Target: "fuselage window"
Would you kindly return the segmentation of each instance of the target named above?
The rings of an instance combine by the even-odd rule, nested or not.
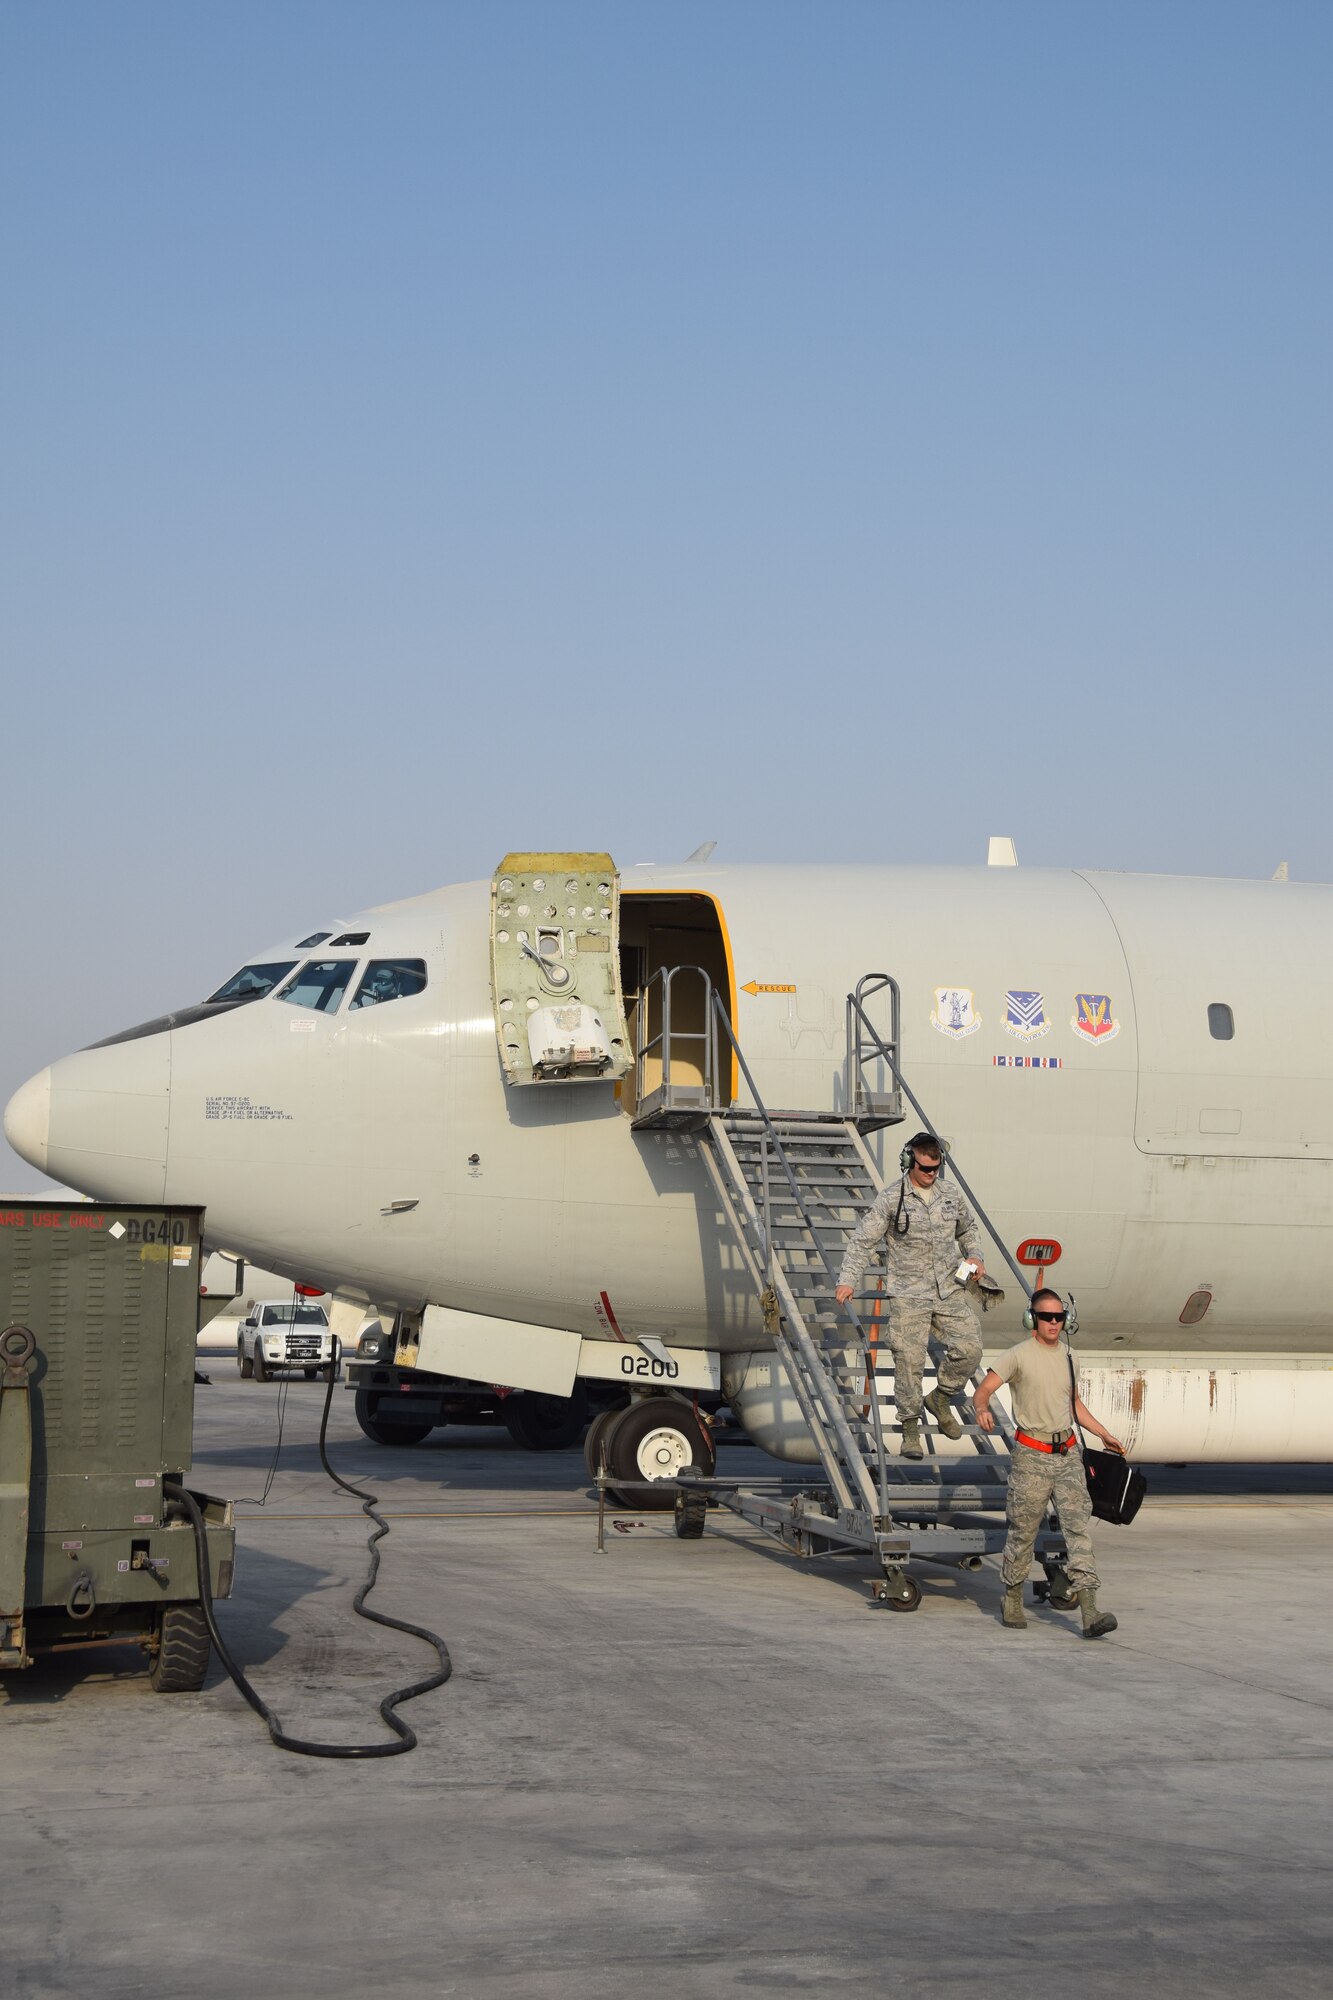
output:
[[[370,961],[349,1010],[384,1003],[421,992],[427,984],[426,963],[419,959],[380,959]]]
[[[331,934],[327,932],[318,932],[299,940],[296,949],[300,951],[311,949],[328,940]]]
[[[327,1013],[336,1011],[355,969],[356,961],[351,958],[308,962],[280,992],[278,998],[284,1002]]]
[[[1232,1039],[1234,1035],[1234,1020],[1232,1010],[1228,1004],[1215,1002],[1209,1004],[1207,1011],[1209,1031],[1212,1038],[1224,1041]]]
[[[248,965],[243,968],[219,990],[210,996],[207,1004],[236,1003],[260,998],[269,993],[293,968],[296,961],[288,961]]]

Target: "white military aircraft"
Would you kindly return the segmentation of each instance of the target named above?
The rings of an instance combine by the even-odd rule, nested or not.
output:
[[[391,1359],[401,1378],[461,1377],[565,1397],[581,1378],[623,1383],[695,1437],[690,1393],[721,1389],[760,1442],[797,1459],[810,1455],[799,1413],[773,1369],[755,1288],[704,1167],[688,1107],[739,1100],[822,1114],[858,1108],[844,1001],[867,973],[888,972],[901,992],[900,1071],[1012,1249],[1079,1297],[1089,1391],[1131,1450],[1154,1458],[1323,1459],[1333,1439],[1329,1293],[1333,1079],[1324,999],[1333,989],[1329,889],[1311,885],[1004,867],[636,866],[622,882],[608,855],[511,854],[495,875],[299,930],[256,954],[207,999],[62,1058],[20,1088],[4,1115],[9,1142],[30,1163],[103,1201],[202,1203],[211,1243],[397,1314]],[[867,1141],[889,1179],[913,1123],[874,1130]],[[985,1324],[990,1347],[1018,1337],[1017,1287]],[[712,993],[736,1034],[710,1026]]]

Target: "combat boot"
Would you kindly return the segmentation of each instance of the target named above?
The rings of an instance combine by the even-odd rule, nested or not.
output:
[[[942,1434],[951,1439],[959,1439],[963,1434],[963,1428],[952,1406],[947,1392],[938,1387],[924,1397],[924,1405],[934,1416]]]
[[[1083,1636],[1090,1639],[1101,1637],[1117,1629],[1119,1623],[1113,1614],[1105,1612],[1098,1613],[1096,1590],[1088,1587],[1082,1587],[1077,1594],[1081,1611]]]
[[[921,1460],[924,1454],[919,1420],[910,1418],[902,1419],[900,1451],[902,1457],[913,1460]]]
[[[1002,1622],[1004,1626],[1013,1629],[1026,1629],[1027,1621],[1023,1611],[1022,1592],[1022,1584],[1005,1587],[1002,1611]]]

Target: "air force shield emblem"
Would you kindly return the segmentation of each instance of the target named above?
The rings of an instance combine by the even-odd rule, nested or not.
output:
[[[953,1039],[963,1039],[978,1031],[982,1024],[981,1017],[975,1012],[972,989],[952,988],[934,988],[935,1008],[930,1015],[931,1025],[943,1034]]]
[[[1120,1030],[1120,1022],[1113,1018],[1111,997],[1104,994],[1079,993],[1075,995],[1075,1013],[1070,1025],[1081,1039],[1096,1044],[1108,1042],[1116,1037]]]
[[[1005,995],[1005,1013],[1002,1025],[1006,1033],[1025,1042],[1032,1042],[1048,1034],[1053,1023],[1044,1015],[1043,997],[1040,991],[1024,990],[1008,990]]]

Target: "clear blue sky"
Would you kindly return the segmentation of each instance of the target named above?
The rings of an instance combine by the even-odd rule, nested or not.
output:
[[[1325,0],[1149,4],[588,4],[59,4],[0,15],[0,623],[6,840],[0,1099],[51,1055],[199,994],[272,936],[336,911],[489,871],[509,846],[608,846],[623,863],[680,855],[710,836],[728,858],[982,859],[989,832],[1013,833],[1023,862],[1252,875],[1329,876],[1333,8]]]

